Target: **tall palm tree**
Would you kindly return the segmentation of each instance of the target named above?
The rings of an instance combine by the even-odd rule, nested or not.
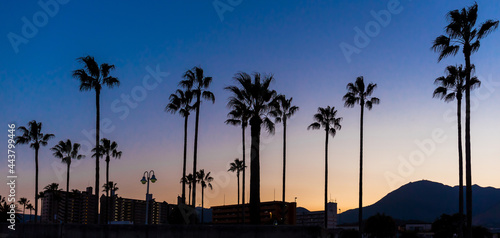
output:
[[[110,64],[104,63],[99,66],[95,60],[93,56],[87,56],[76,59],[83,64],[83,68],[73,71],[73,77],[79,80],[80,84],[80,91],[89,91],[94,90],[96,97],[96,137],[95,146],[99,145],[100,137],[100,94],[103,86],[108,86],[106,87],[112,88],[115,86],[119,87],[120,82],[117,78],[110,75],[110,72],[115,69],[115,66]],[[96,202],[98,202],[99,194],[99,175],[100,171],[99,166],[100,151],[98,146],[95,153],[99,156],[96,156],[95,183],[95,188]],[[97,219],[94,221],[97,222]],[[97,205],[96,208],[97,211]]]
[[[224,88],[233,94],[229,99],[228,106],[236,105],[242,102],[248,107],[250,117],[251,137],[251,150],[250,155],[251,159],[250,170],[250,219],[252,224],[260,224],[260,140],[261,126],[264,126],[269,133],[273,134],[275,129],[273,121],[269,117],[269,113],[272,109],[272,106],[276,99],[277,94],[275,90],[270,89],[270,85],[274,78],[272,75],[264,75],[262,79],[260,73],[255,73],[253,82],[251,76],[243,72],[235,74],[234,79],[240,86],[231,86]]]
[[[179,89],[173,94],[171,94],[169,98],[170,102],[165,108],[165,110],[170,112],[174,114],[175,113],[179,113],[184,119],[184,140],[183,163],[183,171],[182,178],[186,177],[186,172],[187,150],[187,134],[188,118],[190,114],[194,107],[191,103],[193,98],[193,94],[190,90],[183,91]],[[186,181],[183,178],[182,182],[182,201],[185,205],[186,198],[185,193]]]
[[[80,144],[76,143],[72,143],[68,138],[66,141],[61,141],[51,149],[53,152],[53,156],[59,159],[67,165],[67,178],[65,204],[65,210],[64,223],[67,223],[68,215],[69,190],[70,172],[70,167],[72,160],[77,159],[77,160],[81,159],[86,156],[79,154]]]
[[[207,186],[208,187],[212,190],[213,188],[211,183],[213,180],[213,176],[212,178],[210,174],[212,172],[205,173],[204,169],[202,169],[197,173],[197,177],[196,175],[198,181],[201,185],[202,191],[202,209],[201,222],[204,223],[203,221],[204,221],[204,190]]]
[[[462,143],[462,130],[461,117],[462,106],[461,106],[463,94],[465,87],[466,73],[462,66],[448,66],[446,69],[446,76],[442,76],[436,79],[435,84],[439,86],[434,90],[433,97],[442,99],[446,102],[450,102],[456,99],[457,101],[457,116],[458,138],[458,146],[459,168],[459,211],[460,219],[459,238],[463,237],[463,210],[464,206],[463,199],[463,166]],[[476,76],[470,79],[472,87],[480,86],[480,82]]]
[[[30,203],[26,205],[26,207],[30,212],[30,216],[29,220],[31,223],[32,217],[32,210],[34,210],[34,206]]]
[[[114,141],[110,142],[110,140],[106,138],[102,138],[101,140],[101,144],[99,145],[99,149],[101,152],[100,156],[103,157],[105,156],[106,168],[106,181],[105,185],[110,183],[109,182],[109,168],[110,158],[112,157],[116,159],[117,159],[121,158],[122,152],[117,150],[118,144]],[[108,198],[108,202],[106,206],[111,205],[111,199],[109,199],[109,192],[110,191],[106,190],[106,197]],[[91,156],[93,157],[97,156],[97,147],[91,151],[96,153]],[[106,214],[106,221],[109,221],[109,214]],[[104,211],[108,211],[107,207]]]
[[[281,95],[277,97],[277,102],[275,107],[273,111],[271,112],[275,118],[275,122],[282,122],[283,124],[283,174],[282,181],[283,179],[282,186],[282,200],[283,204],[285,203],[286,175],[286,134],[287,120],[293,116],[299,109],[299,107],[292,104],[293,98],[286,99],[286,95]]]
[[[237,203],[239,206],[240,202],[240,172],[244,171],[245,167],[242,160],[236,159],[232,162],[230,163],[230,167],[228,170],[228,172],[236,172],[237,180],[237,191],[238,189],[237,198]],[[244,202],[241,203],[244,204]]]
[[[23,206],[23,224],[25,221],[25,209],[27,205],[28,205],[30,201],[26,198],[25,197],[21,197],[18,202],[19,204]]]
[[[461,47],[465,60],[465,69],[466,73],[465,88],[465,151],[466,173],[466,196],[467,218],[467,237],[472,237],[472,188],[471,159],[470,124],[470,100],[472,64],[470,59],[471,55],[479,50],[481,40],[498,27],[499,21],[487,20],[476,27],[478,6],[475,2],[472,6],[459,10],[455,10],[448,12],[447,17],[448,24],[445,28],[445,35],[438,36],[434,41],[432,49],[439,54],[438,62],[447,57],[452,55],[456,55]]]
[[[188,204],[191,204],[191,192],[192,186],[195,186],[196,182],[196,180],[195,175],[194,177],[192,173],[190,173],[181,179],[181,183],[183,183],[187,184],[189,189],[188,196],[189,201]]]
[[[360,118],[360,167],[359,190],[359,206],[358,223],[360,234],[361,235],[363,234],[362,219],[362,193],[363,156],[363,126],[364,110],[365,106],[370,111],[375,104],[379,104],[380,100],[375,97],[370,97],[377,86],[377,84],[370,83],[365,87],[363,76],[359,76],[354,83],[348,83],[346,88],[348,92],[344,95],[343,99],[345,102],[345,107],[349,107],[351,108],[359,104],[361,109]]]
[[[48,141],[55,136],[52,134],[46,134],[42,133],[42,123],[34,120],[28,123],[28,128],[22,126],[17,129],[23,134],[15,137],[16,144],[30,144],[30,147],[35,150],[35,218],[39,217],[38,216],[38,188],[39,168],[38,161],[39,163],[38,154],[40,146],[46,146]],[[37,219],[35,219],[35,223],[37,223]]]
[[[317,112],[314,116],[315,122],[309,125],[307,129],[311,129],[316,130],[322,128],[324,129],[326,134],[325,141],[325,179],[324,210],[325,208],[324,225],[327,229],[328,219],[328,211],[327,207],[328,199],[327,201],[328,187],[328,139],[330,134],[334,138],[337,132],[341,127],[340,122],[342,121],[342,117],[337,117],[337,110],[333,107],[328,106],[325,108],[319,107]]]
[[[195,128],[194,150],[193,159],[193,174],[196,174],[197,170],[197,158],[198,136],[199,114],[200,111],[201,101],[202,98],[210,101],[215,102],[215,98],[213,93],[207,90],[210,85],[212,81],[212,77],[205,77],[203,69],[199,67],[194,67],[190,70],[187,70],[183,76],[184,80],[180,81],[179,85],[184,88],[191,91],[196,98],[195,107],[196,111]],[[195,207],[196,199],[196,186],[193,186],[192,191],[192,206]]]
[[[246,157],[245,132],[248,125],[248,121],[250,117],[250,112],[247,106],[244,101],[240,101],[236,99],[231,103],[227,105],[232,109],[228,114],[229,119],[224,122],[229,125],[236,125],[234,126],[240,125],[242,130],[242,160],[243,166],[242,177],[243,175],[242,184],[242,210],[243,224],[245,221],[245,208],[246,178]]]

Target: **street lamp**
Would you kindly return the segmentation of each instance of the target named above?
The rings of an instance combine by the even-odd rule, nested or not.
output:
[[[153,170],[149,171],[145,171],[141,180],[140,180],[142,184],[146,184],[147,183],[146,202],[146,218],[145,223],[147,226],[148,222],[149,203],[149,182],[155,183],[157,180],[156,178]]]

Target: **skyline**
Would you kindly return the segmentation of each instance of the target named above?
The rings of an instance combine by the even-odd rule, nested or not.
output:
[[[381,104],[365,114],[365,155],[364,206],[372,204],[392,190],[411,181],[427,179],[455,186],[458,182],[456,146],[455,105],[432,98],[434,78],[444,75],[445,66],[464,63],[458,55],[437,63],[438,54],[430,50],[432,40],[443,33],[446,12],[469,5],[473,1],[441,2],[428,6],[430,1],[401,1],[402,12],[391,16],[391,21],[347,62],[340,47],[341,43],[353,44],[356,28],[375,20],[369,11],[385,10],[389,1],[356,3],[297,2],[293,5],[244,1],[232,11],[224,13],[223,22],[210,2],[193,5],[154,2],[147,5],[136,4],[112,6],[100,2],[101,8],[90,10],[84,3],[71,2],[60,6],[59,12],[26,44],[21,44],[17,55],[6,37],[0,46],[5,55],[0,58],[3,67],[0,71],[1,86],[5,92],[1,97],[4,124],[15,122],[17,127],[24,126],[31,120],[43,121],[45,133],[54,133],[56,137],[40,150],[40,188],[54,181],[64,186],[64,165],[54,158],[49,149],[60,140],[70,139],[75,142],[94,141],[85,135],[95,127],[94,95],[90,92],[78,92],[78,80],[71,78],[71,72],[80,67],[76,59],[90,53],[100,63],[116,64],[113,74],[121,80],[120,87],[112,90],[104,89],[101,100],[101,125],[106,117],[115,129],[100,136],[116,141],[123,152],[122,159],[110,161],[110,180],[116,182],[122,197],[144,198],[145,188],[139,181],[143,171],[154,169],[158,180],[150,189],[156,199],[174,204],[181,190],[180,179],[182,172],[182,118],[163,111],[169,95],[175,91],[184,71],[194,66],[203,66],[206,75],[215,78],[210,88],[215,94],[216,104],[205,103],[201,108],[198,168],[213,172],[215,186],[213,191],[206,190],[205,206],[222,205],[225,193],[227,205],[231,199],[236,201],[236,176],[228,172],[229,162],[241,157],[240,128],[225,125],[228,93],[223,88],[234,83],[232,76],[238,71],[272,73],[277,78],[272,88],[291,97],[300,109],[288,124],[287,200],[292,201],[296,196],[298,204],[311,210],[322,210],[322,177],[323,153],[323,133],[306,130],[318,106],[334,105],[343,119],[342,128],[330,142],[330,192],[342,211],[357,207],[359,112],[343,107],[342,96],[346,93],[345,85],[362,75],[367,83],[377,83],[378,87],[374,94],[381,99]],[[472,58],[483,86],[471,93],[479,103],[472,115],[473,185],[500,187],[500,175],[496,172],[500,166],[498,142],[494,135],[500,131],[493,120],[500,114],[495,109],[500,97],[497,92],[500,86],[499,47],[495,44],[500,38],[500,33],[494,32],[482,42],[482,47]],[[272,201],[274,188],[279,201],[281,196],[281,173],[281,167],[282,125],[278,123],[274,137],[263,132],[261,154],[261,201]],[[33,197],[34,166],[32,150],[25,146],[16,146],[19,196]],[[38,4],[7,6],[3,5],[1,14],[2,34],[19,33],[23,23],[20,18],[24,16],[30,17],[42,9]],[[83,189],[94,184],[93,161],[86,152],[87,159],[72,164],[71,188]],[[424,161],[406,175],[398,172],[400,157],[407,158],[421,151],[425,156]],[[436,128],[445,138],[428,156],[414,142],[430,139]],[[486,1],[479,1],[480,23],[486,19],[498,19],[499,6]],[[154,88],[142,90],[144,80],[151,71],[169,72]],[[188,172],[191,167],[195,119],[191,116],[188,129]],[[146,92],[143,100],[137,100],[135,108],[122,102],[122,94],[132,94],[138,90]],[[90,11],[97,19],[86,19],[78,15],[78,11]],[[389,183],[386,177],[390,173],[402,177],[395,183]],[[110,21],[114,27],[108,32],[100,21]],[[138,16],[130,20],[125,13],[135,10]],[[148,76],[146,85],[154,83],[154,77]],[[97,25],[96,29],[81,24],[84,19],[88,25]],[[124,116],[123,106],[129,109],[129,114]],[[6,187],[2,187],[0,194],[6,194]],[[53,167],[60,168],[61,178]],[[0,144],[8,145],[3,136]],[[172,15],[161,15],[163,9]],[[97,39],[86,35],[100,35]]]

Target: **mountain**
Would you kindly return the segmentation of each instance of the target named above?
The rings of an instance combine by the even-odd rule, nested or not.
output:
[[[422,180],[423,181],[411,182],[393,191],[372,205],[363,208],[363,220],[377,213],[384,213],[400,220],[415,220],[432,223],[435,220],[443,213],[448,214],[458,213],[458,186],[453,187],[432,181]],[[481,187],[477,185],[472,185],[473,197],[473,224],[489,227],[500,227],[500,189],[489,187]],[[338,215],[341,223],[357,223],[358,209],[353,209]]]

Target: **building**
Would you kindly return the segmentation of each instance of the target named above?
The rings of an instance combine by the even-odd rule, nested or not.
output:
[[[283,203],[278,201],[274,201],[270,202],[261,202],[260,209],[261,224],[285,224],[294,225],[296,220],[296,203],[285,203],[285,207],[283,207]],[[212,220],[214,224],[232,224],[241,223],[242,211],[242,205],[229,205],[225,206],[217,206],[211,207],[212,211]],[[245,223],[250,223],[249,204],[245,204]]]
[[[66,209],[66,199],[68,199],[68,216],[67,221],[68,223],[91,224],[98,218],[96,213],[97,209],[96,195],[92,195],[92,187],[88,187],[83,192],[76,190],[68,193],[64,191],[45,191],[42,200],[41,218],[43,223],[63,223]]]
[[[106,210],[110,214],[110,221],[113,223],[117,223],[128,222],[134,224],[145,224],[146,218],[146,200],[123,198],[113,194],[110,209],[105,208],[109,206],[107,197],[103,194],[100,199],[101,207],[100,205],[101,220],[104,224],[106,220]],[[167,224],[169,215],[171,214],[175,206],[164,202],[157,202],[150,196],[148,211],[148,224]]]
[[[297,219],[296,224],[298,225],[309,226],[319,226],[324,227],[324,218],[325,214],[324,211],[317,211],[309,212],[305,211],[303,212],[297,213]],[[335,229],[337,226],[337,203],[329,202],[327,205],[328,214],[327,229]]]

